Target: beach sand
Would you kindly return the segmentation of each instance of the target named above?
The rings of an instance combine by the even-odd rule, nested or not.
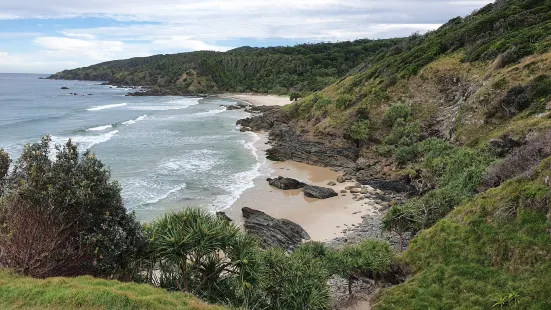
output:
[[[228,93],[219,95],[218,96],[222,98],[234,99],[238,100],[257,106],[283,106],[292,103],[292,102],[288,96],[267,95],[251,94],[235,94]]]
[[[260,170],[261,175],[254,180],[254,186],[244,192],[231,208],[225,210],[226,214],[238,224],[242,224],[241,208],[248,207],[262,211],[276,218],[284,218],[300,224],[309,234],[314,241],[327,241],[344,235],[343,230],[358,224],[362,222],[361,215],[372,214],[377,214],[377,205],[369,200],[354,201],[352,194],[348,193],[343,196],[339,193],[347,186],[355,184],[351,182],[339,183],[335,186],[326,185],[330,181],[336,182],[338,173],[328,168],[318,167],[292,161],[280,162],[272,162],[267,160]],[[266,180],[267,177],[273,178],[278,176],[290,177],[309,184],[333,188],[340,196],[322,200],[305,197],[301,190],[290,190],[284,191],[270,186]],[[261,135],[262,138],[255,143],[260,157],[264,155],[267,139],[265,135]]]

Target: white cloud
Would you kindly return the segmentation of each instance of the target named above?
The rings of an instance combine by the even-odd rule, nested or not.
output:
[[[0,52],[0,57],[7,57],[8,55],[8,53],[6,52]]]
[[[26,0],[22,1],[0,1],[0,19],[29,18],[53,18],[57,19],[81,17],[110,18],[120,22],[110,27],[77,26],[72,29],[48,29],[38,28],[41,33],[49,30],[50,36],[36,35],[33,42],[38,48],[32,61],[50,62],[69,61],[82,66],[107,60],[149,55],[157,53],[166,53],[202,50],[224,51],[235,46],[215,42],[243,39],[267,40],[271,39],[294,40],[301,42],[340,41],[362,38],[384,38],[408,35],[417,31],[424,32],[437,28],[451,18],[466,14],[492,1],[488,0],[277,0],[160,0],[153,1],[133,0],[91,0],[76,2],[72,0]],[[139,21],[147,23],[130,24],[126,21]],[[67,68],[59,66],[58,70]],[[0,66],[0,71],[6,70]]]

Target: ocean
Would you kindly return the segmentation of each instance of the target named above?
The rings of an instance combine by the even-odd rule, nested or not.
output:
[[[0,74],[0,145],[15,161],[27,143],[38,142],[43,135],[50,135],[54,143],[62,144],[70,138],[79,145],[80,150],[90,149],[111,170],[112,178],[120,183],[126,208],[135,212],[140,221],[150,221],[167,212],[180,210],[187,207],[200,207],[212,211],[219,211],[230,207],[245,190],[253,186],[253,179],[260,175],[259,170],[265,160],[257,152],[253,144],[261,138],[253,133],[241,133],[235,125],[236,121],[248,115],[242,110],[226,110],[224,106],[237,103],[231,99],[179,97],[133,97],[124,95],[132,90],[119,88],[88,81],[62,81],[37,79],[43,75],[21,74]]]

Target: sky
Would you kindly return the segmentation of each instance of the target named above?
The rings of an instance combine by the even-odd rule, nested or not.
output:
[[[365,38],[374,39],[407,36],[415,32],[425,33],[438,27],[454,17],[467,15],[492,1],[486,0],[178,0],[0,0],[0,73],[51,73],[115,59],[202,50],[226,51],[239,46],[254,46],[258,47],[307,43],[344,41]]]

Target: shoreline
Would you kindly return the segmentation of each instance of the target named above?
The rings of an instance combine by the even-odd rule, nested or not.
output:
[[[368,199],[358,200],[353,199],[354,195],[348,192],[344,194],[339,192],[349,186],[354,186],[355,182],[349,182],[340,183],[336,181],[339,173],[328,168],[315,166],[291,161],[275,162],[265,159],[259,170],[260,175],[253,180],[254,186],[244,191],[234,203],[224,211],[235,223],[241,226],[243,222],[241,208],[246,207],[262,211],[273,217],[292,221],[302,226],[308,233],[313,241],[327,242],[339,237],[345,237],[349,230],[360,225],[363,220],[362,216],[379,216],[379,206],[373,201]],[[293,178],[305,183],[334,189],[339,195],[325,200],[308,198],[303,195],[302,190],[281,190],[269,185],[266,179],[277,177],[281,176]],[[266,157],[265,151],[268,147],[267,133],[256,133],[260,138],[253,145],[260,156]],[[334,186],[327,185],[329,181],[336,182]]]
[[[223,93],[224,94],[215,95],[220,98],[237,100],[254,106],[283,106],[292,103],[292,102],[288,96],[282,96],[266,94],[246,93]]]

